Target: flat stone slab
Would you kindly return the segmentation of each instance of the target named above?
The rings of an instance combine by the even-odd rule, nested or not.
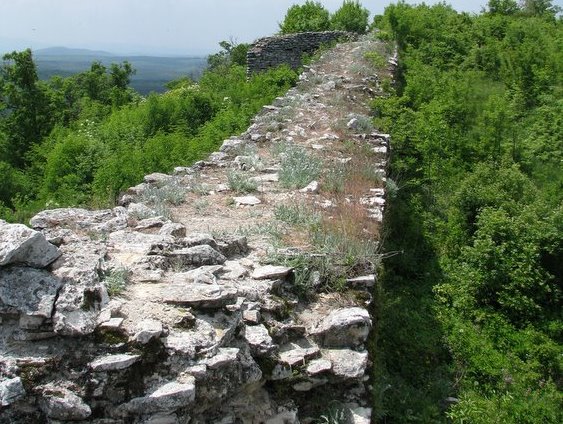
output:
[[[194,266],[213,265],[222,264],[226,261],[226,257],[212,247],[206,244],[175,250],[166,255],[173,261],[188,266]]]
[[[274,343],[267,329],[264,325],[260,324],[261,325],[246,326],[242,332],[242,335],[249,345],[251,350],[254,354],[259,356],[271,353],[277,347]]]
[[[33,230],[22,224],[8,224],[0,219],[0,266],[5,266],[11,264],[20,264],[38,268],[42,268],[47,266],[57,259],[61,254],[58,248],[54,245],[48,242],[43,234],[37,231]]]
[[[124,354],[117,354],[113,355],[109,355],[97,358],[88,365],[92,370],[97,372],[110,371],[114,371],[126,369],[135,363],[140,359],[140,355]]]
[[[172,411],[181,407],[184,407],[195,400],[196,389],[195,384],[195,377],[189,376],[182,382],[175,381],[164,384],[148,396],[135,398],[120,407],[118,411],[123,415],[144,413],[142,414],[164,411]]]
[[[146,319],[139,322],[136,327],[136,332],[133,337],[133,340],[141,344],[146,344],[153,339],[160,337],[163,331],[163,327],[161,322],[157,320],[151,319]]]
[[[52,313],[57,294],[62,284],[61,280],[57,278],[47,271],[31,268],[19,267],[12,267],[12,268],[0,270],[0,313],[16,313],[36,317],[51,318]]]
[[[267,266],[260,267],[255,269],[251,276],[254,279],[260,280],[261,279],[275,279],[282,278],[288,275],[294,268],[282,266],[265,265]]]
[[[280,347],[279,358],[280,362],[284,363],[291,366],[299,365],[303,365],[307,360],[316,356],[321,352],[318,346],[309,340],[305,339],[301,339],[296,341],[285,344]]]
[[[197,308],[220,308],[226,305],[231,304],[236,302],[237,294],[237,290],[231,287],[227,287],[216,284],[192,283],[174,283],[165,286],[162,290],[162,298],[165,303],[186,306],[191,306]]]
[[[220,348],[218,354],[206,360],[205,363],[210,369],[217,369],[228,365],[233,363],[237,360],[240,349],[236,348]]]
[[[360,379],[364,376],[368,362],[368,352],[358,352],[348,349],[328,349],[322,351],[323,358],[330,360],[332,364],[332,373],[337,377],[348,379]]]
[[[320,359],[315,359],[310,362],[307,366],[306,370],[307,374],[313,376],[325,372],[332,370],[332,362],[325,358],[318,358]]]
[[[239,197],[234,197],[233,199],[236,205],[250,206],[254,206],[262,203],[261,200],[254,196],[241,196]]]
[[[370,275],[361,276],[347,279],[346,281],[350,286],[357,287],[373,287],[375,284],[376,278],[374,274],[370,274]]]

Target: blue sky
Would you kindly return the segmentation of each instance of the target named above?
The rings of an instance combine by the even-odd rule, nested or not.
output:
[[[218,41],[232,39],[241,42],[251,42],[257,38],[275,33],[288,8],[294,3],[303,3],[305,0],[0,0],[0,52],[29,47],[36,49],[45,47],[60,46],[106,50],[117,53],[174,54],[206,54],[218,50]],[[488,0],[450,0],[450,4],[458,11],[479,12]],[[363,0],[362,4],[374,14],[381,13],[390,0]],[[331,11],[337,10],[343,0],[320,0]],[[562,0],[556,0],[554,4],[561,4]],[[438,2],[431,0],[425,3]]]

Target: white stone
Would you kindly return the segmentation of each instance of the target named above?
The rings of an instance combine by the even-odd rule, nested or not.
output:
[[[160,321],[152,319],[146,319],[139,322],[136,327],[136,332],[133,337],[133,340],[141,344],[147,344],[152,340],[158,338],[162,334],[163,328],[162,324]]]
[[[114,371],[126,369],[132,365],[140,359],[140,355],[126,354],[117,354],[113,355],[107,355],[96,359],[89,364],[89,366],[92,370],[97,372],[108,371]]]
[[[330,360],[323,358],[318,358],[320,359],[315,359],[310,362],[307,366],[306,370],[307,374],[311,375],[315,375],[332,370],[332,363]]]
[[[255,269],[251,276],[254,279],[260,280],[261,279],[275,279],[282,278],[288,275],[294,268],[283,266],[266,265],[266,266],[259,267]]]
[[[236,348],[220,348],[216,355],[206,360],[206,365],[211,369],[215,369],[220,368],[226,365],[228,365],[236,361],[239,353],[240,349]]]
[[[346,280],[349,285],[363,287],[370,287],[374,286],[376,279],[374,274],[370,274],[370,275],[361,276],[353,278],[350,278]]]
[[[247,323],[258,324],[260,321],[260,312],[256,310],[244,310],[242,316],[244,321],[249,322]]]
[[[280,347],[279,358],[280,362],[284,363],[290,366],[302,365],[309,359],[319,354],[320,350],[317,345],[306,339],[301,339],[296,341],[290,342]]]
[[[50,418],[55,420],[74,421],[79,421],[87,419],[91,414],[91,409],[81,398],[71,391],[63,387],[58,386],[53,383],[43,387],[41,392],[42,396],[40,400],[40,406],[43,411]]]
[[[305,187],[299,190],[300,192],[304,193],[308,193],[317,194],[319,191],[319,184],[317,181],[313,181],[310,183]]]
[[[264,325],[260,324],[261,325],[250,326],[246,326],[242,332],[242,335],[249,345],[253,353],[257,355],[262,355],[267,354],[273,351],[276,346],[273,341],[268,331]]]
[[[58,258],[61,254],[57,247],[47,241],[44,235],[21,224],[8,224],[4,221],[0,221],[0,266],[5,266],[11,264],[24,264],[32,267],[41,268],[46,267]]]
[[[344,308],[333,311],[319,322],[316,327],[310,329],[310,334],[314,335],[320,341],[323,346],[334,347],[345,347],[358,345],[363,343],[367,339],[371,326],[371,320],[366,309],[358,307],[351,307],[349,308]]]
[[[261,200],[254,196],[242,196],[238,197],[233,198],[236,205],[250,206],[254,206],[260,204],[261,204]]]
[[[335,376],[347,379],[360,379],[364,376],[368,361],[368,352],[358,352],[348,349],[331,349],[322,351],[322,356],[332,362],[332,372]]]

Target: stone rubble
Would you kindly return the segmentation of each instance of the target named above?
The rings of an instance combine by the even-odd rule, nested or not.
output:
[[[318,419],[322,410],[311,412],[311,398],[346,402],[350,424],[370,422],[370,396],[366,382],[370,363],[366,346],[372,324],[365,301],[376,282],[375,274],[342,275],[353,295],[323,293],[320,273],[311,273],[312,297],[301,298],[296,287],[296,269],[271,262],[267,255],[275,246],[263,235],[272,228],[275,206],[305,199],[334,209],[334,202],[323,195],[323,178],[292,190],[280,188],[280,163],[260,150],[276,143],[298,143],[315,153],[337,152],[342,141],[331,120],[329,100],[340,94],[347,95],[343,124],[353,127],[353,139],[369,146],[380,154],[376,168],[385,179],[389,135],[376,133],[362,134],[361,115],[345,120],[377,87],[377,78],[370,79],[348,69],[352,60],[363,60],[363,53],[373,39],[339,45],[325,61],[340,66],[335,72],[322,71],[323,59],[300,76],[301,84],[263,109],[247,132],[224,141],[219,150],[191,167],[175,167],[174,175],[148,174],[142,183],[125,191],[116,208],[96,211],[74,208],[42,211],[30,220],[31,227],[0,222],[0,423],[54,422],[59,423],[82,421],[97,424],[140,423],[299,423]],[[172,185],[186,190],[186,203],[172,210],[173,220],[157,214],[146,193]],[[236,168],[259,186],[259,196],[236,196],[227,185],[227,173]],[[377,221],[382,221],[385,208],[385,189],[376,186],[363,195],[360,205]],[[200,198],[209,202],[206,213],[183,215]],[[247,216],[257,223],[255,229],[243,227]],[[350,160],[342,153],[334,163]]]

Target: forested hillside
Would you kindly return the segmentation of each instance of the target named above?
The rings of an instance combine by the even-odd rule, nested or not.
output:
[[[516,2],[491,0],[486,11],[478,16],[458,13],[446,5],[426,6],[390,5],[376,21],[380,37],[397,41],[400,59],[397,89],[388,98],[375,100],[373,107],[377,124],[393,135],[392,177],[398,188],[387,215],[387,253],[394,256],[386,262],[382,299],[381,324],[376,351],[376,411],[383,422],[427,422],[488,423],[562,423],[562,359],[561,280],[563,268],[563,173],[562,22],[550,2],[527,1],[518,6]]]
[[[144,98],[128,86],[134,70],[128,62],[106,66],[98,62],[92,64],[90,70],[66,78],[54,77],[47,81],[39,81],[31,50],[6,54],[0,72],[0,174],[2,182],[0,189],[0,218],[24,222],[38,210],[60,206],[96,206],[113,205],[120,190],[138,183],[149,172],[170,172],[173,168],[202,158],[215,149],[224,138],[242,131],[247,127],[250,119],[261,107],[286,90],[296,81],[296,72],[282,68],[247,79],[243,64],[245,45],[233,46],[225,41],[222,52],[209,57],[210,67],[196,84],[188,78],[169,83],[170,90],[162,95],[152,94]]]

